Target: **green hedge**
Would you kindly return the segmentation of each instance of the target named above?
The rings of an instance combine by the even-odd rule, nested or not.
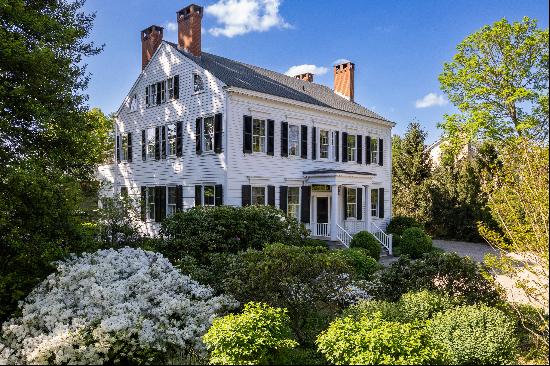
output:
[[[432,250],[432,241],[431,237],[426,234],[423,229],[416,227],[412,227],[405,230],[401,236],[399,242],[400,249],[402,255],[408,255],[414,259],[420,258],[423,254],[428,253]]]
[[[361,231],[354,235],[350,243],[350,248],[362,248],[366,249],[371,257],[378,261],[380,259],[380,255],[381,251],[380,244],[376,238],[372,234],[367,231]]]

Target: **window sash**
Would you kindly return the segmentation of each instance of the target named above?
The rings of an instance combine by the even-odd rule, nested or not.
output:
[[[329,157],[329,131],[327,130],[320,130],[319,138],[320,144],[320,153],[319,157],[322,159],[328,159]]]
[[[167,81],[168,97],[170,100],[173,99],[174,99],[174,77],[170,77]]]
[[[167,141],[168,147],[167,149],[168,155],[176,155],[176,146],[177,136],[176,125],[174,124],[168,124],[167,127]]]
[[[165,103],[166,101],[166,85],[167,81],[166,80],[162,80],[160,84],[161,88],[160,92],[161,94],[161,103]]]
[[[265,195],[266,188],[264,187],[252,187],[251,191],[251,204],[254,205],[265,205],[266,199],[266,193]]]
[[[202,124],[203,134],[202,132],[203,138],[203,150],[206,151],[213,151],[214,147],[214,135],[215,131],[214,126],[214,117],[207,117],[203,119]]]
[[[299,151],[300,145],[299,136],[300,132],[299,130],[299,126],[294,125],[290,125],[289,127],[288,138],[288,155],[291,156],[299,156]]]
[[[193,77],[194,93],[199,92],[204,90],[203,80],[202,80],[201,76],[195,73],[194,75],[193,73]]]
[[[121,147],[122,153],[121,160],[123,161],[127,161],[128,159],[128,143],[129,143],[128,139],[128,135],[129,134],[125,133],[121,135]]]
[[[347,138],[347,145],[348,161],[356,161],[356,155],[357,151],[356,142],[356,136],[354,135],[348,135]]]
[[[253,150],[255,152],[266,152],[266,120],[254,119],[253,122],[253,132],[252,136]]]
[[[153,106],[156,106],[157,104],[157,84],[155,83],[150,85],[151,97],[150,99],[151,103],[149,103]]]
[[[378,202],[379,199],[378,192],[379,194],[378,189],[372,189],[371,192],[371,216],[374,217],[378,217],[378,207],[379,203]]]
[[[136,94],[132,95],[132,96],[130,100],[130,104],[129,108],[130,112],[138,111],[137,110],[137,96]]]
[[[155,221],[155,187],[148,187],[147,190],[147,196],[146,198],[147,202],[146,206],[147,210],[147,219],[151,221]]]
[[[373,164],[377,164],[378,162],[378,139],[375,138],[371,138],[371,163]]]
[[[289,187],[287,193],[287,215],[294,218],[298,219],[299,218],[300,210],[300,188],[298,187]]]
[[[177,190],[175,186],[168,186],[167,188],[167,192],[166,199],[167,197],[166,214],[167,216],[171,216],[171,215],[175,214],[177,205],[176,206],[177,200],[177,194],[176,192]]]
[[[349,188],[348,187],[347,192],[346,213],[348,218],[356,218],[357,216],[357,190],[354,188]]]
[[[148,159],[153,158],[155,158],[155,128],[148,128],[147,131],[147,142],[146,140],[147,148],[147,157]]]
[[[206,206],[215,206],[215,186],[213,185],[206,185],[204,186],[203,187],[203,205]]]

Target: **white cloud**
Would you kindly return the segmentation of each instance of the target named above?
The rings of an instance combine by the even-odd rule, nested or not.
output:
[[[351,61],[347,59],[342,58],[340,59],[335,60],[332,64],[333,66],[340,65],[342,64],[351,62]]]
[[[220,0],[216,3],[205,8],[206,14],[214,16],[221,27],[210,28],[209,31],[212,35],[217,36],[221,35],[231,37],[244,34],[255,31],[260,32],[266,31],[274,27],[285,28],[291,27],[279,14],[279,7],[282,0]]]
[[[435,93],[430,93],[426,95],[421,99],[417,100],[415,103],[416,108],[426,108],[434,106],[442,106],[448,104],[448,102],[444,97],[443,95],[438,95]]]
[[[169,31],[174,32],[178,30],[178,24],[175,22],[168,22],[165,24],[165,28]]]
[[[285,73],[286,75],[291,76],[295,76],[300,75],[306,73],[311,73],[315,75],[322,75],[327,73],[328,69],[325,67],[315,66],[317,65],[302,64],[304,65],[298,65],[290,67]]]

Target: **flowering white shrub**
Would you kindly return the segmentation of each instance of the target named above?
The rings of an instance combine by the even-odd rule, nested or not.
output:
[[[201,285],[182,274],[161,254],[130,248],[102,250],[57,263],[58,271],[39,284],[20,306],[21,316],[12,319],[3,324],[0,342],[0,363],[57,364],[101,364],[107,362],[154,363],[165,362],[171,354],[190,352],[204,354],[204,347],[201,338],[217,315],[238,305],[234,299],[226,296],[214,296],[212,289]]]

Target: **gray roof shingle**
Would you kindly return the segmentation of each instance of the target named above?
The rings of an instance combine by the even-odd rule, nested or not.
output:
[[[200,58],[178,49],[177,44],[166,42],[187,57],[212,74],[227,85],[289,99],[369,117],[388,122],[390,121],[358,104],[350,101],[334,93],[332,89],[322,85],[302,80],[259,67],[243,63],[208,53],[203,52]]]

